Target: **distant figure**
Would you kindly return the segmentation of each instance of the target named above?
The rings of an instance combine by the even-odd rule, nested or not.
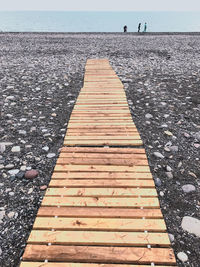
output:
[[[147,30],[147,23],[145,21],[144,30],[143,32],[145,33]]]
[[[124,28],[124,32],[127,32],[127,26],[125,24]]]
[[[139,23],[138,28],[138,34],[140,31],[141,27],[141,23]]]

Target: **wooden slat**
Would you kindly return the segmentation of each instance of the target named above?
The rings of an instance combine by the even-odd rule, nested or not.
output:
[[[120,166],[110,165],[112,166],[107,165],[103,166],[105,165],[61,165],[57,164],[54,169],[54,171],[58,171],[60,172],[65,171],[63,172],[70,171],[78,171],[82,172],[82,171],[101,172],[139,172],[143,173],[144,172],[148,172],[149,170],[149,166]]]
[[[124,154],[105,153],[73,153],[61,152],[59,156],[59,158],[89,158],[96,159],[94,158],[103,159],[111,159],[115,160],[118,159],[147,159],[146,155],[144,154]]]
[[[130,265],[112,264],[99,264],[81,263],[67,263],[50,262],[46,263],[42,262],[24,262],[22,263],[21,263],[20,267],[150,267],[153,265],[136,265],[128,264]],[[161,266],[156,265],[156,267],[165,267],[167,266]],[[173,267],[168,265],[167,267],[171,267]]]
[[[115,180],[101,179],[96,180],[88,179],[75,179],[57,180],[59,179],[53,180],[53,178],[50,182],[49,187],[89,187],[93,188],[97,187],[102,188],[100,187],[114,188],[118,188],[122,187],[129,188],[135,188],[139,187],[144,188],[153,188],[155,187],[154,182],[153,180],[119,180],[113,179]]]
[[[61,217],[57,218],[50,217],[44,218],[46,217],[37,217],[34,223],[33,228],[35,230],[48,230],[55,229],[53,230],[71,231],[75,230],[88,231],[111,231],[122,232],[120,231],[129,232],[144,232],[144,229],[149,232],[166,232],[166,227],[163,219],[142,219],[144,220],[138,219],[123,219],[89,218],[65,218]],[[80,231],[77,235],[81,236]]]
[[[119,172],[121,173],[113,172],[54,172],[52,176],[52,179],[78,179],[111,179],[111,180],[115,179],[120,180],[126,180],[128,179],[133,180],[137,179],[142,180],[152,180],[152,176],[150,172],[142,173],[137,173]]]
[[[153,262],[156,264],[176,264],[175,258],[172,249],[166,248],[155,248],[147,249],[149,248],[129,247],[110,247],[106,246],[102,247],[90,246],[57,246],[53,245],[49,246],[43,245],[28,245],[23,257],[24,260],[34,260],[34,261],[47,259],[50,261],[56,261],[61,262],[65,261],[68,262],[72,261],[75,262],[112,263],[135,264],[150,264]]]
[[[148,161],[145,159],[110,159],[112,158],[108,159],[96,158],[97,159],[91,158],[60,158],[57,160],[57,164],[64,164],[83,165],[111,165],[130,166],[138,166],[136,165],[143,166],[148,166]]]
[[[155,189],[143,188],[144,189],[138,188],[140,189],[134,188],[107,188],[48,188],[46,192],[46,196],[92,196],[111,197],[115,196],[120,197],[136,197],[140,196],[145,197],[157,197],[157,192]]]
[[[42,203],[42,206],[77,206],[82,207],[80,206],[97,207],[127,207],[138,208],[142,207],[149,208],[159,208],[159,202],[157,198],[120,198],[116,197],[112,198],[102,197],[81,197],[83,198],[77,197],[49,197],[45,196]]]
[[[75,153],[79,152],[92,153],[107,153],[122,154],[145,154],[146,156],[145,149],[143,148],[112,148],[98,147],[94,148],[88,147],[62,147],[61,151],[64,152]]]
[[[160,210],[161,209],[146,209],[118,208],[106,208],[80,207],[40,207],[38,214],[39,217],[51,217],[58,216],[63,217],[92,218],[135,218],[133,219],[142,218],[146,218],[159,219],[163,218],[162,214]]]
[[[53,231],[37,230],[33,230],[30,235],[28,241],[29,244],[49,244],[47,243],[62,245],[94,245],[125,246],[144,246],[150,244],[153,246],[157,246],[157,243],[164,247],[169,247],[170,245],[168,234],[164,233],[152,233],[130,232],[117,232],[89,231]]]

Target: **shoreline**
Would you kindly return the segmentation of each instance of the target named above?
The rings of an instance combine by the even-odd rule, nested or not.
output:
[[[181,35],[190,35],[199,36],[200,34],[200,32],[145,32],[147,33],[140,32],[142,33],[134,32],[126,32],[128,33],[120,32],[34,32],[22,32],[18,31],[10,32],[0,31],[0,35],[9,34],[39,34],[43,35],[48,34],[58,35],[56,34],[71,35],[98,35],[96,34],[103,35],[122,35],[145,36],[152,36],[167,35],[165,36],[174,35],[176,36]]]

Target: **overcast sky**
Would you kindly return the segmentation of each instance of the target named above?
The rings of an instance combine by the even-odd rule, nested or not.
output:
[[[161,11],[159,10],[168,11],[200,11],[200,0],[121,0],[123,1],[115,0],[0,0],[0,10],[64,10],[68,10],[83,11],[87,10],[89,11],[93,10],[98,11]]]

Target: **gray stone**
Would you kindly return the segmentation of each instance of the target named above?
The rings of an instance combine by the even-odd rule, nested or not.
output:
[[[42,150],[46,151],[47,153],[49,151],[49,147],[48,146],[44,146],[43,148],[42,146]]]
[[[150,119],[154,117],[149,113],[148,112],[145,116],[146,119]]]
[[[9,170],[8,172],[10,175],[14,175],[15,176],[19,171],[19,169],[11,169],[13,170]]]
[[[0,144],[0,153],[5,153],[3,152],[7,149],[6,148],[5,144],[1,143]]]
[[[183,252],[179,252],[177,255],[178,259],[182,262],[184,263],[184,262],[188,261],[188,256]]]
[[[171,146],[170,149],[171,152],[178,152],[178,146]]]
[[[188,216],[184,216],[186,217],[183,217],[182,221],[181,226],[183,229],[183,230],[195,235],[198,237],[200,237],[200,220],[193,217]]]
[[[191,184],[187,184],[182,186],[182,190],[186,193],[188,193],[196,191],[196,189],[194,185]]]
[[[5,169],[10,169],[14,168],[14,164],[7,164],[5,167]]]
[[[165,157],[159,152],[154,152],[153,154],[155,157],[163,159]]]
[[[24,130],[19,130],[19,134],[22,135],[26,135],[27,132]]]
[[[161,186],[162,183],[160,179],[159,178],[155,178],[155,182],[156,186]]]
[[[166,168],[167,172],[171,172],[172,170],[172,168],[171,167],[167,165]]]
[[[21,152],[20,151],[20,146],[15,146],[13,147],[12,147],[11,151],[15,153]]]
[[[47,158],[52,158],[56,156],[56,154],[54,153],[48,153],[47,156]]]
[[[197,139],[199,142],[200,140],[200,131],[198,132],[196,132],[194,136],[196,140]]]
[[[15,100],[15,97],[13,96],[9,96],[5,99],[7,100],[11,100],[11,101]]]
[[[2,254],[2,250],[0,246],[0,257]]]
[[[0,170],[3,169],[4,169],[4,165],[2,164],[0,164]]]
[[[7,216],[10,218],[13,218],[15,214],[15,212],[9,212]]]
[[[166,176],[170,179],[173,179],[173,175],[172,172],[166,172]]]
[[[171,242],[174,242],[175,238],[174,239],[174,235],[169,233],[168,236],[169,234],[169,238]]]
[[[2,220],[3,219],[5,215],[5,211],[3,210],[4,211],[0,211],[0,220]]]

